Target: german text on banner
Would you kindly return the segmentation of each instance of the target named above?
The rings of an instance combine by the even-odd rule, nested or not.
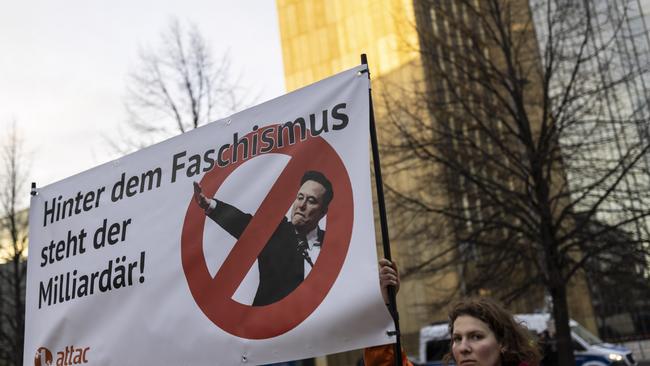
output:
[[[281,97],[40,189],[31,202],[26,317],[25,365],[254,365],[306,358],[395,341],[386,332],[394,328],[379,290],[369,166],[369,80],[360,66]]]

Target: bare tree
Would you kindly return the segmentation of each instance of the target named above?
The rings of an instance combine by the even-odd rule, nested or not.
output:
[[[397,176],[412,175],[409,185],[399,178],[388,184],[396,232],[412,250],[421,253],[420,261],[407,267],[407,276],[419,273],[455,273],[459,279],[446,297],[488,293],[508,302],[546,292],[551,297],[558,336],[559,365],[573,365],[567,297],[568,284],[593,270],[605,270],[612,267],[587,265],[598,261],[618,262],[633,254],[636,263],[646,263],[649,254],[650,180],[648,169],[650,143],[646,132],[649,124],[648,57],[631,48],[639,41],[647,42],[647,33],[629,30],[636,0],[618,2],[551,0],[534,1],[518,0],[416,0],[418,33],[425,75],[416,85],[391,85],[384,97],[387,133],[395,138],[385,146],[387,171]],[[600,240],[620,231],[626,232],[625,240]]]
[[[160,46],[154,49],[144,48],[140,50],[138,67],[129,76],[129,84],[125,104],[128,117],[126,128],[138,135],[133,138],[125,138],[128,133],[122,133],[118,140],[112,139],[112,144],[121,152],[143,147],[160,140],[189,130],[234,112],[240,108],[244,102],[240,91],[237,86],[237,80],[233,78],[229,55],[225,54],[219,59],[215,59],[207,43],[195,25],[184,26],[176,19],[172,19],[167,29],[162,33]]]
[[[26,257],[28,230],[28,220],[27,209],[23,207],[26,195],[25,186],[27,175],[27,165],[23,150],[23,146],[14,125],[9,132],[6,140],[2,142],[0,160],[2,167],[0,174],[0,251],[2,264],[0,264],[0,359],[9,365],[23,365],[23,359],[25,296]]]

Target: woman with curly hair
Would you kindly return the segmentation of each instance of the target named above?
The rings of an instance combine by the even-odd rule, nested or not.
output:
[[[496,302],[488,298],[470,298],[456,303],[449,312],[449,332],[451,336],[451,351],[445,357],[445,361],[454,360],[457,365],[495,366],[539,366],[540,355],[537,345],[526,328],[515,320],[511,314]]]
[[[460,366],[538,366],[540,361],[540,354],[536,343],[525,327],[518,323],[510,313],[493,300],[486,298],[472,298],[458,301],[449,312],[449,333],[451,337],[451,351],[443,358],[447,365],[451,361]],[[364,360],[366,366],[384,366],[394,365],[393,345],[380,346],[364,349]],[[391,285],[399,289],[399,276],[396,265],[382,258],[380,262],[380,282],[384,299],[387,300],[387,287]],[[411,365],[402,353],[403,365]]]

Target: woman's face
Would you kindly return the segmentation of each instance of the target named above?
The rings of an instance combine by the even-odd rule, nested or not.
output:
[[[495,335],[486,323],[474,317],[466,315],[462,315],[457,317],[453,324],[452,345],[452,352],[457,365],[462,366],[497,366],[501,365],[501,346],[497,340]]]

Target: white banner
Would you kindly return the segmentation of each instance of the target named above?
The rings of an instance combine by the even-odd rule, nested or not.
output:
[[[30,204],[30,239],[26,310],[25,365],[255,365],[317,356],[395,341],[386,332],[394,328],[379,290],[369,167],[369,80],[362,65],[284,96],[40,189]]]

